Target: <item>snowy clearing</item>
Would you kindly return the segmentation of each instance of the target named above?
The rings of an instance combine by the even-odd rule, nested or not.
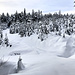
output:
[[[37,35],[35,34],[29,37],[22,37],[22,38],[17,34],[12,34],[14,35],[9,34],[9,30],[5,30],[4,32],[3,30],[3,34],[5,34],[7,32],[9,40],[12,45],[12,47],[4,47],[0,46],[0,56],[2,61],[8,61],[0,67],[0,75],[75,75],[75,48],[74,44],[75,40],[74,42],[75,38],[74,40],[75,35],[74,34],[70,36],[66,35],[66,38],[60,37],[62,36],[54,35],[53,33],[49,34],[47,39],[41,42],[37,37]],[[17,73],[14,72],[16,72],[17,64],[19,57],[20,56],[21,56],[23,65],[25,66],[25,69],[21,70]]]

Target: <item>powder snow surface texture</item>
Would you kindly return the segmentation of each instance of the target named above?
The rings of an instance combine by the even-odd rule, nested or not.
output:
[[[47,39],[41,42],[40,39],[38,39],[36,34],[31,35],[33,36],[27,37],[21,37],[17,34],[9,34],[9,29],[8,29],[4,31],[3,30],[3,34],[7,33],[9,40],[10,44],[12,44],[12,47],[10,47],[0,46],[0,60],[1,58],[0,62],[4,62],[1,64],[0,65],[0,75],[75,75],[75,34],[74,34],[70,36],[66,35],[66,36],[64,39],[62,36],[54,35],[54,33],[49,34]],[[20,56],[22,58],[21,63],[20,62],[21,67],[25,67],[23,69],[18,71],[19,72],[16,72],[17,68],[17,64],[19,59]]]

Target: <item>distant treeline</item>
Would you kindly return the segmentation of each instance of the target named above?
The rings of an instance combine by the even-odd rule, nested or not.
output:
[[[58,14],[57,12],[53,14],[49,13],[50,14],[43,14],[42,11],[38,10],[36,13],[33,9],[32,12],[33,13],[26,13],[26,9],[24,9],[24,11],[20,13],[19,14],[16,10],[16,13],[12,15],[8,15],[10,14],[8,13],[5,15],[3,12],[0,16],[0,23],[6,23],[8,28],[9,27],[11,27],[9,26],[13,23],[11,22],[16,22],[18,20],[20,22],[24,22],[25,20],[26,24],[28,20],[32,20],[33,22],[38,21],[39,22],[40,21],[44,21],[46,19],[51,18],[55,19],[60,18],[64,18],[64,17],[68,18],[69,16],[68,12],[65,16],[65,13],[64,15],[60,13],[62,12],[60,10]],[[74,16],[72,15],[71,13],[72,17]]]

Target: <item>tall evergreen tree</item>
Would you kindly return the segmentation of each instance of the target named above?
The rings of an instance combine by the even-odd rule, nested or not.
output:
[[[5,34],[5,37],[4,42],[6,46],[9,46],[9,40],[7,34]]]
[[[24,19],[26,19],[26,9],[24,7]]]
[[[32,18],[34,18],[34,13],[35,13],[33,9],[32,11]]]

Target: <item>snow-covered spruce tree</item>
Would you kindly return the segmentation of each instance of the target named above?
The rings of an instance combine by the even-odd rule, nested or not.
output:
[[[15,17],[15,23],[18,19],[18,12],[16,10]]]
[[[56,36],[57,34],[56,28],[55,27],[54,30]]]
[[[24,24],[24,28],[23,26],[24,30],[24,35],[26,38],[27,34],[27,25],[25,21]]]
[[[54,31],[53,30],[53,24],[51,19],[49,24],[50,26],[50,32]]]
[[[40,27],[39,30],[40,28],[39,33],[38,40],[39,38],[42,42],[46,37],[47,31],[47,28],[44,28],[47,26],[43,25],[43,23],[40,23]]]
[[[59,30],[58,35],[61,36],[61,30]]]
[[[19,34],[22,38],[24,36],[25,32],[24,24],[23,21],[20,25],[19,30]]]
[[[7,34],[5,34],[4,43],[6,46],[6,47],[11,46],[9,47],[13,46],[9,43],[9,40]]]
[[[65,38],[65,33],[63,33],[63,38]]]
[[[30,23],[29,30],[29,36],[31,36],[34,32],[34,28],[32,23]]]
[[[34,10],[32,10],[32,18],[34,18],[34,14],[35,14]]]
[[[3,40],[3,36],[2,29],[0,29],[0,46],[2,44]],[[1,27],[0,26],[0,28],[1,28]]]
[[[39,22],[41,18],[40,15],[41,15],[40,10],[38,10],[37,15],[38,22]]]
[[[2,24],[3,23],[7,21],[6,18],[5,14],[3,13],[2,12],[1,19]]]
[[[15,32],[15,23],[12,23],[11,27],[10,25],[10,34],[14,34]]]
[[[2,45],[2,41],[3,42],[1,37],[1,33],[0,36],[0,45]]]
[[[0,34],[2,39],[3,37],[2,29],[0,29]],[[0,27],[1,28],[1,27]]]
[[[59,21],[59,26],[58,35],[61,36],[61,23]]]
[[[19,23],[18,19],[14,26],[15,30],[15,33],[19,33],[20,21]]]
[[[26,9],[24,7],[24,19],[26,19]]]
[[[9,13],[7,13],[6,17],[7,27],[9,28],[11,24],[11,19]]]
[[[43,31],[42,26],[42,22],[40,20],[39,25],[39,34],[38,32],[39,36],[38,34],[38,39],[42,39],[40,40],[43,41],[43,32],[42,34]]]
[[[63,26],[63,38],[65,38],[65,28]]]
[[[27,21],[26,30],[26,34],[27,36],[31,36],[33,32],[32,28],[33,26],[32,25],[32,21],[30,20]]]
[[[9,41],[6,33],[5,36],[4,42],[7,47],[9,45]]]

